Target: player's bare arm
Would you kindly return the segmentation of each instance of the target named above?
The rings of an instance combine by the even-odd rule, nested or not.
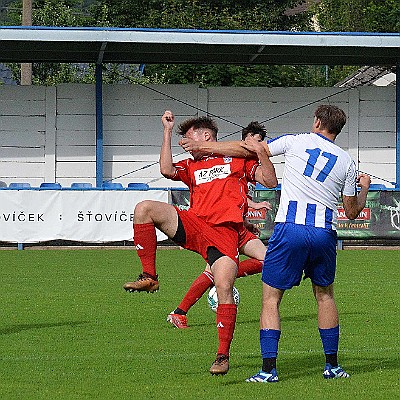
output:
[[[245,139],[245,144],[251,148],[256,153],[260,163],[260,166],[257,168],[255,177],[256,177],[257,182],[261,183],[264,187],[272,188],[276,187],[278,183],[277,180],[274,166],[270,160],[269,155],[269,148],[267,152],[268,145],[265,143],[256,139],[254,136],[250,136]]]
[[[363,209],[365,206],[368,192],[371,180],[367,174],[360,174],[357,179],[357,185],[360,189],[359,193],[354,196],[343,196],[343,204],[346,216],[350,219],[355,219]]]
[[[164,177],[169,178],[173,177],[175,173],[175,168],[173,164],[171,144],[172,138],[172,134],[175,121],[174,115],[170,110],[166,110],[161,119],[164,128],[162,145],[160,153],[160,172]]]
[[[242,147],[239,141],[224,141],[220,142],[210,141],[194,141],[188,138],[183,138],[179,141],[179,145],[187,152],[198,151],[202,152],[205,155],[213,154],[217,154],[235,157],[248,158],[253,158],[256,156],[248,150]]]
[[[249,199],[247,201],[249,209],[250,208],[252,208],[256,210],[264,209],[264,208],[269,211],[270,210],[272,210],[272,204],[266,201],[259,202],[255,202]]]

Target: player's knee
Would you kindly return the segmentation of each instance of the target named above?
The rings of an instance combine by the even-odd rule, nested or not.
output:
[[[325,287],[316,285],[314,283],[314,292],[315,298],[317,302],[321,302],[334,301],[334,297],[333,286],[331,285]]]
[[[214,283],[216,287],[218,295],[219,303],[222,304],[233,304],[234,301],[232,291],[233,287],[232,286],[228,281],[229,280],[220,280],[217,282],[215,281]]]
[[[151,203],[153,203],[149,200],[145,200],[136,204],[136,205],[134,209],[134,216],[136,217],[144,215],[150,212],[151,210]]]

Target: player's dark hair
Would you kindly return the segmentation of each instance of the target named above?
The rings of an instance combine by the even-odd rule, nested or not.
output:
[[[338,135],[341,131],[343,127],[346,123],[346,115],[343,110],[342,110],[336,106],[330,105],[320,105],[316,110],[314,114],[315,117],[320,120],[322,129],[326,129],[330,134]]]
[[[261,124],[257,121],[253,121],[248,124],[248,126],[242,129],[242,140],[243,140],[250,134],[253,136],[257,134],[260,135],[261,139],[264,140],[267,133],[265,126]]]
[[[190,128],[197,129],[203,128],[208,129],[213,133],[215,139],[217,139],[218,128],[215,122],[212,118],[205,116],[200,117],[187,119],[180,124],[177,129],[177,134],[182,136],[186,134],[186,133]]]

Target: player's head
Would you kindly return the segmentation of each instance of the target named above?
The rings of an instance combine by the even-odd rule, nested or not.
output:
[[[195,131],[207,130],[211,136],[212,140],[217,140],[218,128],[214,120],[209,117],[205,116],[195,118],[191,118],[184,121],[178,126],[177,133],[178,135],[185,136],[187,132],[191,129]]]
[[[267,132],[264,125],[263,125],[256,121],[251,121],[248,126],[242,129],[242,140],[245,140],[246,137],[251,135],[252,136],[259,136],[259,139],[258,137],[256,138],[260,140],[258,141],[263,141],[265,138]]]
[[[338,135],[341,131],[346,122],[346,115],[343,110],[342,110],[336,106],[330,105],[320,105],[316,110],[314,114],[315,120],[319,120],[320,124],[320,129],[325,130],[334,135]]]

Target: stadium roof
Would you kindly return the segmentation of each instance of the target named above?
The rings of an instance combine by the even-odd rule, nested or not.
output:
[[[319,65],[400,65],[400,33],[377,33],[291,32],[255,31],[217,31],[177,29],[113,28],[72,28],[25,26],[11,27],[0,27],[0,62],[75,62],[149,64],[165,63],[218,64],[288,64]]]
[[[151,64],[236,64],[243,65],[260,64],[283,65],[366,65],[397,66],[396,75],[400,76],[400,33],[332,32],[298,32],[198,30],[176,29],[108,28],[92,27],[88,28],[21,26],[16,27],[0,26],[0,62],[41,62],[96,63],[96,154],[96,186],[100,188],[103,181],[102,122],[102,92],[101,63]],[[400,85],[396,84],[396,182],[400,185]]]

